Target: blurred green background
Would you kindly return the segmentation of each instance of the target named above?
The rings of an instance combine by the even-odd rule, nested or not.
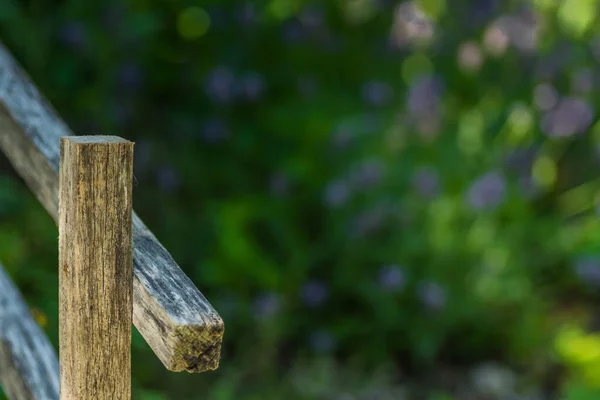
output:
[[[364,0],[312,1],[293,0],[225,1],[141,0],[113,1],[0,0],[0,37],[76,134],[112,134],[136,141],[134,208],[225,320],[225,341],[219,370],[198,375],[166,372],[136,330],[133,339],[134,399],[320,399],[343,400],[600,399],[600,220],[600,124],[595,121],[600,102],[600,33],[597,0]],[[24,294],[39,322],[57,346],[57,228],[4,158],[0,158],[0,258]]]

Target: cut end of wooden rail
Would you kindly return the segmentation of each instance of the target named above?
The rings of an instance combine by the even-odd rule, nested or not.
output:
[[[222,341],[224,330],[223,320],[218,315],[214,315],[214,320],[204,326],[180,326],[175,330],[174,335],[177,341],[172,360],[172,365],[168,368],[173,371],[186,371],[192,373],[198,373],[210,370],[214,370],[218,368]]]

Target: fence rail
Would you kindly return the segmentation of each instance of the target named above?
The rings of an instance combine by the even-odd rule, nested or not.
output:
[[[59,400],[59,363],[53,347],[41,328],[37,324],[18,290],[0,263],[0,383],[11,400]]]
[[[179,267],[168,252],[134,212],[132,218],[133,254],[133,322],[151,348],[167,369],[174,371],[200,372],[218,368],[224,326],[221,318],[212,306]],[[74,136],[72,132],[45,100],[8,51],[0,43],[0,148],[54,220],[58,223],[58,177],[60,157],[59,138],[65,136]]]

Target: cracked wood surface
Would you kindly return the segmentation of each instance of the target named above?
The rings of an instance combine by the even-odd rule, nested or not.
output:
[[[180,268],[168,252],[134,212],[132,217],[133,253],[133,323],[167,369],[174,371],[200,372],[218,368],[224,326],[221,318],[212,306]],[[56,222],[58,222],[58,202],[59,138],[74,135],[39,92],[6,49],[0,43],[0,147],[11,163]]]
[[[59,194],[59,323],[60,400],[92,399],[105,400],[131,400],[131,336],[132,314],[132,239],[131,235],[133,143],[114,136],[61,137],[60,148]]]

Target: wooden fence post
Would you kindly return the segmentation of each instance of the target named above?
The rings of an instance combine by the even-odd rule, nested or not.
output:
[[[132,314],[132,183],[133,143],[114,136],[81,136],[77,137],[62,137],[60,142],[59,203],[59,325],[60,400],[114,400],[131,398],[131,336]]]

